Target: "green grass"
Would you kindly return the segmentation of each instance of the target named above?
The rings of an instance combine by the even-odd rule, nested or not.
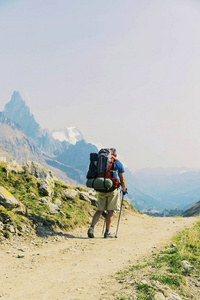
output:
[[[173,288],[178,287],[180,287],[182,283],[185,284],[185,281],[183,276],[174,274],[170,274],[166,273],[165,275],[155,275],[155,274],[150,277],[150,279],[158,281],[169,286]]]
[[[169,245],[164,249],[158,253],[154,253],[150,261],[144,260],[142,263],[131,266],[127,269],[119,272],[120,276],[124,278],[124,286],[121,292],[123,296],[123,291],[134,291],[137,295],[137,299],[154,299],[154,295],[156,291],[156,286],[153,291],[150,283],[150,287],[149,282],[153,281],[157,281],[164,285],[168,286],[176,292],[181,295],[184,300],[187,296],[186,285],[186,276],[200,276],[200,222],[198,221],[192,228],[188,228],[184,230],[172,239],[172,244]],[[182,260],[187,260],[195,269],[195,271],[185,270],[182,265]],[[142,278],[145,273],[145,279],[148,281],[148,284],[136,283],[140,273]],[[132,277],[136,279],[135,283],[133,282],[128,283]]]
[[[41,220],[44,225],[55,227],[55,228],[59,227],[62,229],[67,230],[75,227],[76,226],[81,226],[88,223],[89,212],[93,213],[93,212],[96,207],[87,202],[80,200],[78,194],[74,200],[64,199],[63,200],[62,193],[63,190],[69,188],[75,188],[80,191],[87,191],[81,187],[72,187],[67,185],[60,181],[55,181],[55,185],[54,194],[52,198],[52,203],[54,203],[57,198],[61,200],[62,204],[60,208],[64,215],[58,214],[51,214],[48,206],[40,203],[37,201],[43,196],[39,194],[39,189],[40,183],[32,176],[26,174],[22,172],[17,174],[11,172],[7,177],[6,166],[8,164],[4,163],[0,163],[0,185],[7,189],[15,198],[23,203],[27,207],[28,211],[28,216],[22,216],[18,215],[11,211],[5,208],[1,207],[0,212],[0,221],[2,212],[7,215],[15,226],[20,226],[24,222],[30,222],[34,224]]]

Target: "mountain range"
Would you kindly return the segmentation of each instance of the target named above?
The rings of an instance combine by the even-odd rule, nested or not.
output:
[[[0,156],[12,156],[20,162],[24,163],[28,160],[32,160],[40,163],[53,169],[57,176],[68,183],[85,185],[90,153],[99,151],[96,146],[85,141],[79,129],[71,126],[67,126],[63,129],[50,131],[42,128],[31,113],[29,108],[19,93],[15,91],[12,96],[10,101],[5,105],[4,111],[0,113]],[[171,209],[186,209],[200,200],[200,171],[187,169],[173,169],[143,169],[133,173],[128,169],[124,170],[129,194],[127,196],[136,209],[154,209],[158,210]]]
[[[159,210],[176,208],[181,210],[185,210],[195,203],[200,200],[200,170],[196,170],[185,168],[156,168],[154,169],[142,169],[137,171],[132,174],[132,179],[135,184],[138,188],[140,190],[157,200],[155,208]]]

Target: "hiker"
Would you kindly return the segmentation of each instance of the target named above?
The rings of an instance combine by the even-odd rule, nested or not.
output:
[[[98,221],[101,215],[104,211],[107,211],[106,221],[106,230],[104,234],[104,238],[108,238],[113,237],[110,231],[113,214],[114,210],[120,210],[120,189],[118,184],[118,187],[113,190],[113,191],[105,193],[106,192],[99,192],[98,195],[98,205],[97,210],[94,215],[93,218],[92,223],[89,229],[88,230],[88,237],[90,238],[94,238],[94,227]],[[112,151],[114,159],[114,168],[117,172],[119,180],[120,183],[122,187],[123,195],[127,194],[126,184],[124,176],[124,168],[122,163],[118,160],[117,159],[117,154],[116,149],[112,148],[110,150]]]

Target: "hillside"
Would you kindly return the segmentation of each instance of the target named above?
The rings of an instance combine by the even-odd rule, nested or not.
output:
[[[193,205],[188,209],[184,212],[182,216],[184,217],[199,216],[200,214],[200,201],[198,202]]]
[[[60,230],[67,230],[88,223],[88,218],[93,212],[96,206],[96,198],[84,189],[76,187],[68,186],[57,179],[51,171],[38,164],[30,162],[23,166],[16,164],[0,162],[0,239],[4,239],[9,236],[14,235],[21,235],[31,231],[37,234],[53,234]],[[22,211],[18,209],[17,201],[27,208],[27,211]]]
[[[4,147],[4,153],[6,150],[7,154],[5,155],[6,157],[9,152],[14,158],[22,163],[24,163],[28,160],[32,160],[41,163],[45,163],[42,153],[39,150],[34,144],[31,139],[28,138],[23,132],[20,126],[17,124],[8,119],[4,114],[0,112],[0,146],[2,150]]]
[[[132,174],[132,182],[137,186],[139,190],[148,195],[154,199],[154,208],[161,211],[165,209],[176,209],[185,210],[195,203],[200,200],[200,172],[199,170],[183,168],[158,168],[156,169],[142,169],[137,171]]]
[[[69,126],[62,129],[50,131],[41,127],[22,98],[19,92],[14,92],[10,100],[5,106],[4,112],[0,116],[0,147],[4,149],[8,153],[21,163],[26,163],[27,160],[35,161],[40,163],[44,166],[52,169],[60,179],[69,184],[81,185],[84,186],[86,182],[86,175],[89,164],[89,153],[98,151],[95,145],[86,142],[78,129],[72,126]],[[144,169],[131,173],[127,167],[125,173],[125,177],[129,194],[128,195],[131,202],[136,209],[145,210],[143,209],[161,211],[166,210],[186,210],[192,205],[200,200],[200,171],[184,168],[175,169],[171,168],[167,169]]]
[[[51,134],[48,129],[42,129],[35,119],[34,115],[30,113],[30,109],[22,98],[19,92],[14,91],[10,101],[6,104],[2,115],[6,115],[9,122],[13,124],[13,134],[9,136],[6,132],[2,133],[7,138],[2,145],[5,149],[9,150],[14,157],[21,162],[26,162],[27,158],[33,161],[40,162],[43,166],[51,168],[56,174],[60,178],[65,182],[76,185],[80,184],[84,186],[86,182],[86,176],[89,163],[89,157],[91,152],[97,152],[98,150],[96,146],[85,141],[80,131],[74,127],[67,127],[63,130],[53,130]],[[131,173],[127,168],[126,173],[127,186],[129,191],[130,199],[133,205],[140,209],[144,207],[151,208],[156,206],[157,201],[143,192],[139,190],[132,179]],[[15,139],[13,138],[18,127],[19,128],[24,137],[26,137],[33,147],[32,147],[42,158],[38,160],[37,155],[24,153],[24,144],[18,139],[14,144]]]

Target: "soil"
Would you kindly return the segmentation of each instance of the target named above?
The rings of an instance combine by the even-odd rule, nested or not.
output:
[[[102,235],[103,221],[103,217],[99,222],[95,228],[95,238],[90,240],[87,236],[87,227],[79,228],[65,234],[59,233],[55,236],[45,237],[31,237],[23,240],[19,237],[0,245],[0,299],[6,300],[45,299],[59,300],[70,299],[114,299],[113,296],[119,288],[119,285],[115,278],[116,273],[130,265],[136,264],[143,260],[151,254],[165,246],[175,234],[179,232],[186,227],[190,227],[197,219],[193,217],[189,218],[156,218],[131,212],[122,214],[117,238],[108,239],[104,239]],[[115,235],[117,221],[117,216],[113,221],[112,231]]]

